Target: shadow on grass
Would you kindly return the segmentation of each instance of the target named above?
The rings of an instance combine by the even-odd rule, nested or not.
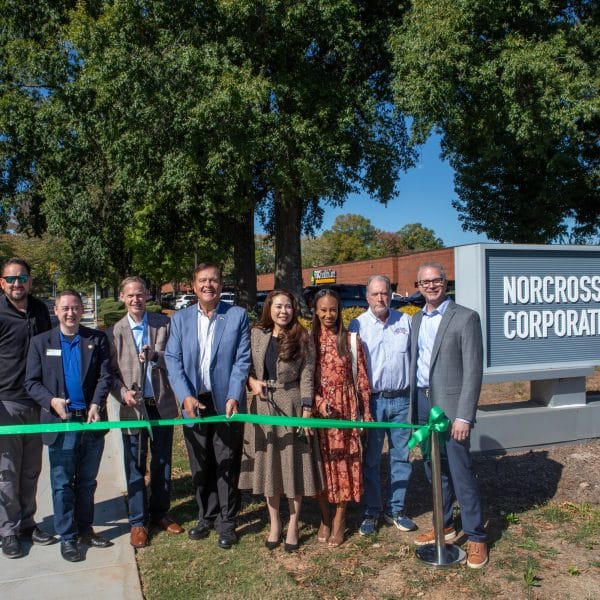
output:
[[[484,520],[491,542],[500,538],[508,523],[505,515],[523,512],[546,503],[555,496],[562,473],[563,465],[549,458],[548,451],[542,449],[520,454],[485,455],[481,454],[473,456],[474,469],[479,482]],[[431,488],[425,477],[422,458],[412,460],[413,470],[406,498],[406,512],[412,518],[417,518],[433,511]],[[238,533],[243,536],[268,531],[269,521],[264,498],[242,491],[242,508],[238,522]],[[193,496],[191,477],[188,473],[172,480],[172,507],[171,514],[176,521],[184,523],[194,521],[197,517],[197,506]],[[301,519],[303,527],[300,533],[302,542],[315,535],[320,522],[320,511],[318,501],[314,498],[304,498]],[[346,521],[349,535],[355,533],[362,519],[362,509],[357,503],[349,503]],[[386,452],[382,455],[381,482],[387,482],[388,456]],[[281,512],[284,527],[289,517],[287,501],[282,497]],[[385,483],[383,485],[382,498],[386,497]]]

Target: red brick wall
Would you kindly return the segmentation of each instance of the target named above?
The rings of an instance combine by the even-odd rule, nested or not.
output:
[[[418,267],[424,262],[433,261],[439,262],[445,267],[448,280],[454,280],[454,248],[447,248],[439,250],[418,252],[402,256],[396,256],[331,265],[322,265],[318,268],[327,268],[336,270],[336,283],[366,283],[369,276],[378,274],[388,276],[393,284],[397,284],[397,292],[403,295],[409,295],[416,291],[414,284]],[[257,291],[267,291],[274,288],[274,274],[257,275]],[[302,270],[303,286],[311,285],[310,279],[313,268],[308,268]]]

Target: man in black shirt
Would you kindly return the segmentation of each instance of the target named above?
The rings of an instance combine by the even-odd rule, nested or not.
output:
[[[40,408],[25,391],[24,384],[26,360],[30,340],[34,335],[52,329],[47,305],[30,295],[32,284],[29,265],[22,259],[12,258],[3,263],[0,284],[4,293],[0,300],[0,425],[20,425],[37,424],[40,420]],[[35,522],[37,481],[41,470],[42,446],[41,435],[0,435],[0,537],[2,541],[2,553],[9,558],[17,558],[23,555],[19,538],[29,539],[34,543],[44,545],[51,544],[58,540],[37,527]]]

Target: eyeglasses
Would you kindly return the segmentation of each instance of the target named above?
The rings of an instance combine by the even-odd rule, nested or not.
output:
[[[425,288],[426,287],[438,287],[442,285],[445,279],[441,278],[434,278],[436,279],[425,280],[421,280],[417,281],[418,286]]]
[[[21,275],[14,275],[2,276],[2,277],[7,283],[12,284],[17,280],[22,284],[26,283],[29,279],[29,275],[23,274]]]

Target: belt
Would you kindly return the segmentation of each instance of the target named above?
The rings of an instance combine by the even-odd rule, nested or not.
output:
[[[427,398],[431,397],[430,396],[430,388],[428,387],[419,387],[418,390],[422,391]]]
[[[74,409],[76,410],[71,410],[67,412],[67,421],[79,421],[87,419],[87,409]]]
[[[388,399],[406,395],[409,393],[409,389],[407,386],[406,388],[397,390],[387,390],[373,393],[374,395],[378,395],[383,398]]]
[[[152,395],[152,397],[143,397],[143,400],[146,405],[151,406],[156,406],[157,404],[155,399]]]

